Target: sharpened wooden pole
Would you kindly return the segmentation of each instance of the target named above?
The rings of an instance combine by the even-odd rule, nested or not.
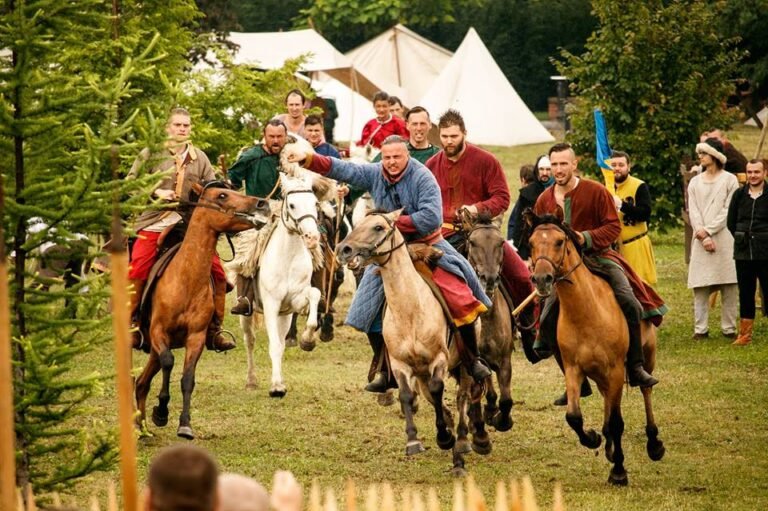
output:
[[[538,293],[535,289],[519,306],[515,308],[512,314],[515,317],[517,317],[523,309],[527,307],[527,306],[538,294]]]
[[[117,193],[113,198],[112,241],[110,245],[111,283],[113,310],[112,316],[115,345],[120,445],[120,466],[123,495],[123,511],[138,511],[137,491],[136,444],[134,421],[133,390],[133,381],[131,376],[132,360],[130,333],[128,278],[128,258],[126,244],[122,229]],[[113,180],[117,181],[118,160],[117,149],[113,147],[111,153]]]

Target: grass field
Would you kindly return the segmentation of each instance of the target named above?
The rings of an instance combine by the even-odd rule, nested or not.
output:
[[[656,417],[667,452],[663,461],[652,463],[645,454],[644,416],[641,394],[636,389],[624,393],[626,465],[630,480],[629,488],[617,489],[606,484],[609,466],[602,453],[583,448],[564,420],[565,411],[550,404],[563,388],[563,379],[551,358],[532,367],[519,351],[513,354],[514,429],[506,433],[491,432],[495,450],[486,457],[470,454],[466,466],[489,498],[496,481],[530,475],[541,504],[549,506],[555,482],[561,482],[568,510],[768,510],[768,321],[761,317],[756,323],[755,342],[746,348],[736,348],[718,334],[719,311],[713,312],[710,324],[713,337],[704,342],[692,340],[692,296],[685,284],[687,269],[684,262],[681,230],[654,237],[659,276],[659,290],[671,309],[659,333],[658,376],[661,381],[654,392]],[[224,470],[245,473],[269,485],[275,469],[291,470],[307,490],[313,479],[341,494],[346,480],[352,478],[360,485],[390,480],[399,488],[436,488],[446,510],[453,491],[450,455],[435,447],[433,416],[425,405],[416,417],[420,436],[429,450],[411,459],[404,456],[404,425],[396,407],[380,408],[371,394],[361,391],[371,354],[364,335],[340,326],[334,340],[308,353],[293,348],[286,351],[283,367],[289,394],[282,400],[268,398],[270,368],[265,335],[260,333],[257,351],[259,386],[256,391],[245,391],[245,346],[227,354],[205,353],[198,368],[192,415],[197,444],[214,452]],[[178,441],[175,434],[180,404],[179,375],[182,356],[179,352],[172,382],[171,420],[167,428],[150,427],[155,437],[139,441],[139,470],[142,481],[149,461],[159,449]],[[532,146],[495,151],[508,171],[511,188],[518,188],[517,168],[545,151],[547,146]],[[117,472],[90,476],[76,490],[74,497],[83,504],[91,493],[103,494],[106,480],[119,478]],[[104,346],[83,360],[83,371],[113,372],[112,346]],[[95,404],[95,416],[104,421],[114,421],[116,403],[113,388],[108,386]],[[586,425],[599,429],[602,421],[601,398],[594,396],[582,401]],[[731,136],[735,144],[751,158],[758,131],[744,129]],[[148,408],[154,405],[160,378],[155,381]],[[138,372],[146,356],[138,353],[133,363]],[[341,297],[339,309],[345,309],[350,297],[349,291]],[[226,325],[236,330],[237,321],[228,317]]]

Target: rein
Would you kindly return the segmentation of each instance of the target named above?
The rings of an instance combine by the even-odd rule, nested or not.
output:
[[[579,262],[571,268],[563,273],[563,266],[566,255],[569,253],[567,244],[566,244],[559,263],[555,263],[552,259],[546,256],[542,255],[536,258],[533,263],[533,268],[534,272],[539,260],[544,260],[551,264],[555,271],[555,277],[553,285],[563,281],[565,281],[572,284],[573,282],[568,278],[577,268],[583,264],[583,257],[579,256]],[[567,241],[571,241],[568,233],[559,227],[553,224],[548,225],[552,225],[566,235]],[[562,274],[559,276],[556,274]]]
[[[287,209],[287,199],[290,194],[307,193],[314,194],[313,190],[293,190],[295,191],[290,191],[284,194],[283,199],[283,203],[281,213],[281,220],[287,231],[292,234],[302,235],[299,225],[301,221],[307,218],[313,218],[317,224],[317,219],[316,215],[308,214],[302,216],[298,218],[293,217]],[[295,227],[290,227],[287,222],[287,218],[293,221]]]
[[[376,257],[384,255],[388,255],[385,261],[378,265],[384,267],[390,260],[393,252],[403,246],[405,242],[404,238],[401,243],[395,246],[395,241],[394,234],[396,230],[394,223],[389,220],[383,213],[371,213],[372,215],[376,215],[384,218],[390,228],[386,235],[377,243],[373,246],[372,251],[369,255],[369,257]],[[387,239],[391,239],[390,249],[376,253],[376,250],[384,244]]]

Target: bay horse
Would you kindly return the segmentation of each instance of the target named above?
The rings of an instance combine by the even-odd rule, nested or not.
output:
[[[468,388],[472,382],[459,360],[455,347],[448,348],[449,326],[441,306],[429,287],[416,270],[402,236],[396,228],[395,223],[402,210],[386,214],[374,211],[360,222],[337,248],[336,252],[342,264],[347,264],[352,269],[365,264],[377,263],[383,283],[387,304],[383,320],[383,335],[390,362],[399,390],[399,397],[406,424],[406,455],[411,456],[424,451],[423,443],[418,439],[414,418],[414,399],[417,391],[425,396],[435,409],[436,442],[442,450],[453,449],[453,472],[457,475],[464,475],[463,449],[459,449],[453,431],[454,424],[452,414],[443,402],[444,384],[450,368],[459,367],[460,379],[459,398],[477,390]],[[490,452],[490,441],[485,430],[478,398],[474,403],[471,414],[474,427],[473,448],[482,455]]]
[[[624,426],[621,410],[622,391],[625,379],[625,360],[629,344],[629,335],[627,323],[609,284],[588,269],[578,248],[576,233],[558,217],[550,215],[539,217],[528,209],[523,216],[530,234],[529,241],[533,266],[532,277],[539,294],[545,297],[556,291],[560,309],[557,326],[557,345],[561,354],[564,367],[567,399],[566,421],[577,434],[581,444],[591,449],[599,448],[602,437],[593,429],[585,431],[579,402],[581,384],[586,376],[596,383],[604,402],[604,418],[602,432],[606,439],[605,454],[609,462],[613,463],[608,480],[610,484],[622,486],[629,484],[624,462],[624,454],[621,442]],[[658,431],[652,411],[651,388],[642,388],[646,414],[647,454],[652,461],[659,461],[665,453],[663,442],[658,439]],[[646,372],[652,373],[655,365],[656,345],[656,327],[648,320],[642,320],[641,327]]]
[[[283,198],[280,208],[280,217],[261,255],[257,280],[258,297],[256,310],[263,313],[263,320],[269,339],[269,353],[272,365],[270,397],[283,398],[287,392],[282,373],[282,361],[287,336],[293,313],[307,313],[307,320],[300,344],[306,352],[315,348],[314,334],[318,327],[318,310],[322,292],[311,284],[312,273],[323,263],[319,248],[318,209],[318,198],[325,200],[336,196],[335,181],[306,171],[295,171],[294,175],[280,173],[280,182]],[[253,330],[254,316],[241,316],[240,323],[247,345],[247,368],[246,389],[256,388],[255,366],[252,354],[256,339]]]
[[[268,220],[269,209],[265,200],[255,197],[249,197],[229,189],[221,182],[211,182],[203,186],[193,183],[193,190],[199,197],[194,206],[185,236],[178,251],[170,262],[154,288],[151,300],[150,320],[146,331],[150,344],[149,358],[135,384],[135,394],[138,411],[137,426],[146,434],[146,400],[153,377],[162,369],[162,386],[158,396],[159,404],[153,409],[152,420],[156,426],[165,426],[168,421],[168,412],[170,375],[174,364],[173,349],[185,348],[184,367],[181,380],[183,403],[177,436],[194,440],[190,412],[191,397],[195,384],[195,369],[205,345],[208,326],[214,314],[214,304],[210,278],[211,266],[219,234],[223,232],[235,232],[262,227]]]
[[[477,274],[487,296],[492,298],[493,306],[481,316],[481,333],[478,347],[480,355],[489,365],[496,375],[499,389],[500,399],[495,390],[492,375],[486,381],[486,405],[484,411],[485,423],[502,432],[510,430],[514,424],[511,415],[513,404],[511,393],[511,382],[512,372],[511,355],[514,348],[514,336],[515,323],[510,306],[500,287],[504,245],[506,241],[499,227],[488,214],[481,214],[476,217],[464,212],[461,216],[461,231],[465,240],[464,248],[460,251],[467,259]]]

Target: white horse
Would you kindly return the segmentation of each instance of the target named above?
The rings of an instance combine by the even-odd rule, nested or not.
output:
[[[282,372],[282,358],[285,348],[285,340],[293,313],[308,313],[307,321],[300,345],[305,351],[311,351],[315,344],[313,337],[318,327],[318,305],[321,298],[321,291],[311,286],[312,271],[322,264],[322,254],[319,250],[318,209],[318,198],[325,200],[336,195],[335,181],[305,172],[298,172],[293,176],[281,172],[280,182],[283,198],[280,208],[280,216],[259,260],[257,286],[263,320],[269,339],[269,350],[272,366],[272,375],[269,396],[282,398],[286,393]],[[255,368],[253,353],[255,338],[253,331],[254,317],[241,316],[240,322],[246,340],[248,370],[246,387],[252,389],[256,387]]]

